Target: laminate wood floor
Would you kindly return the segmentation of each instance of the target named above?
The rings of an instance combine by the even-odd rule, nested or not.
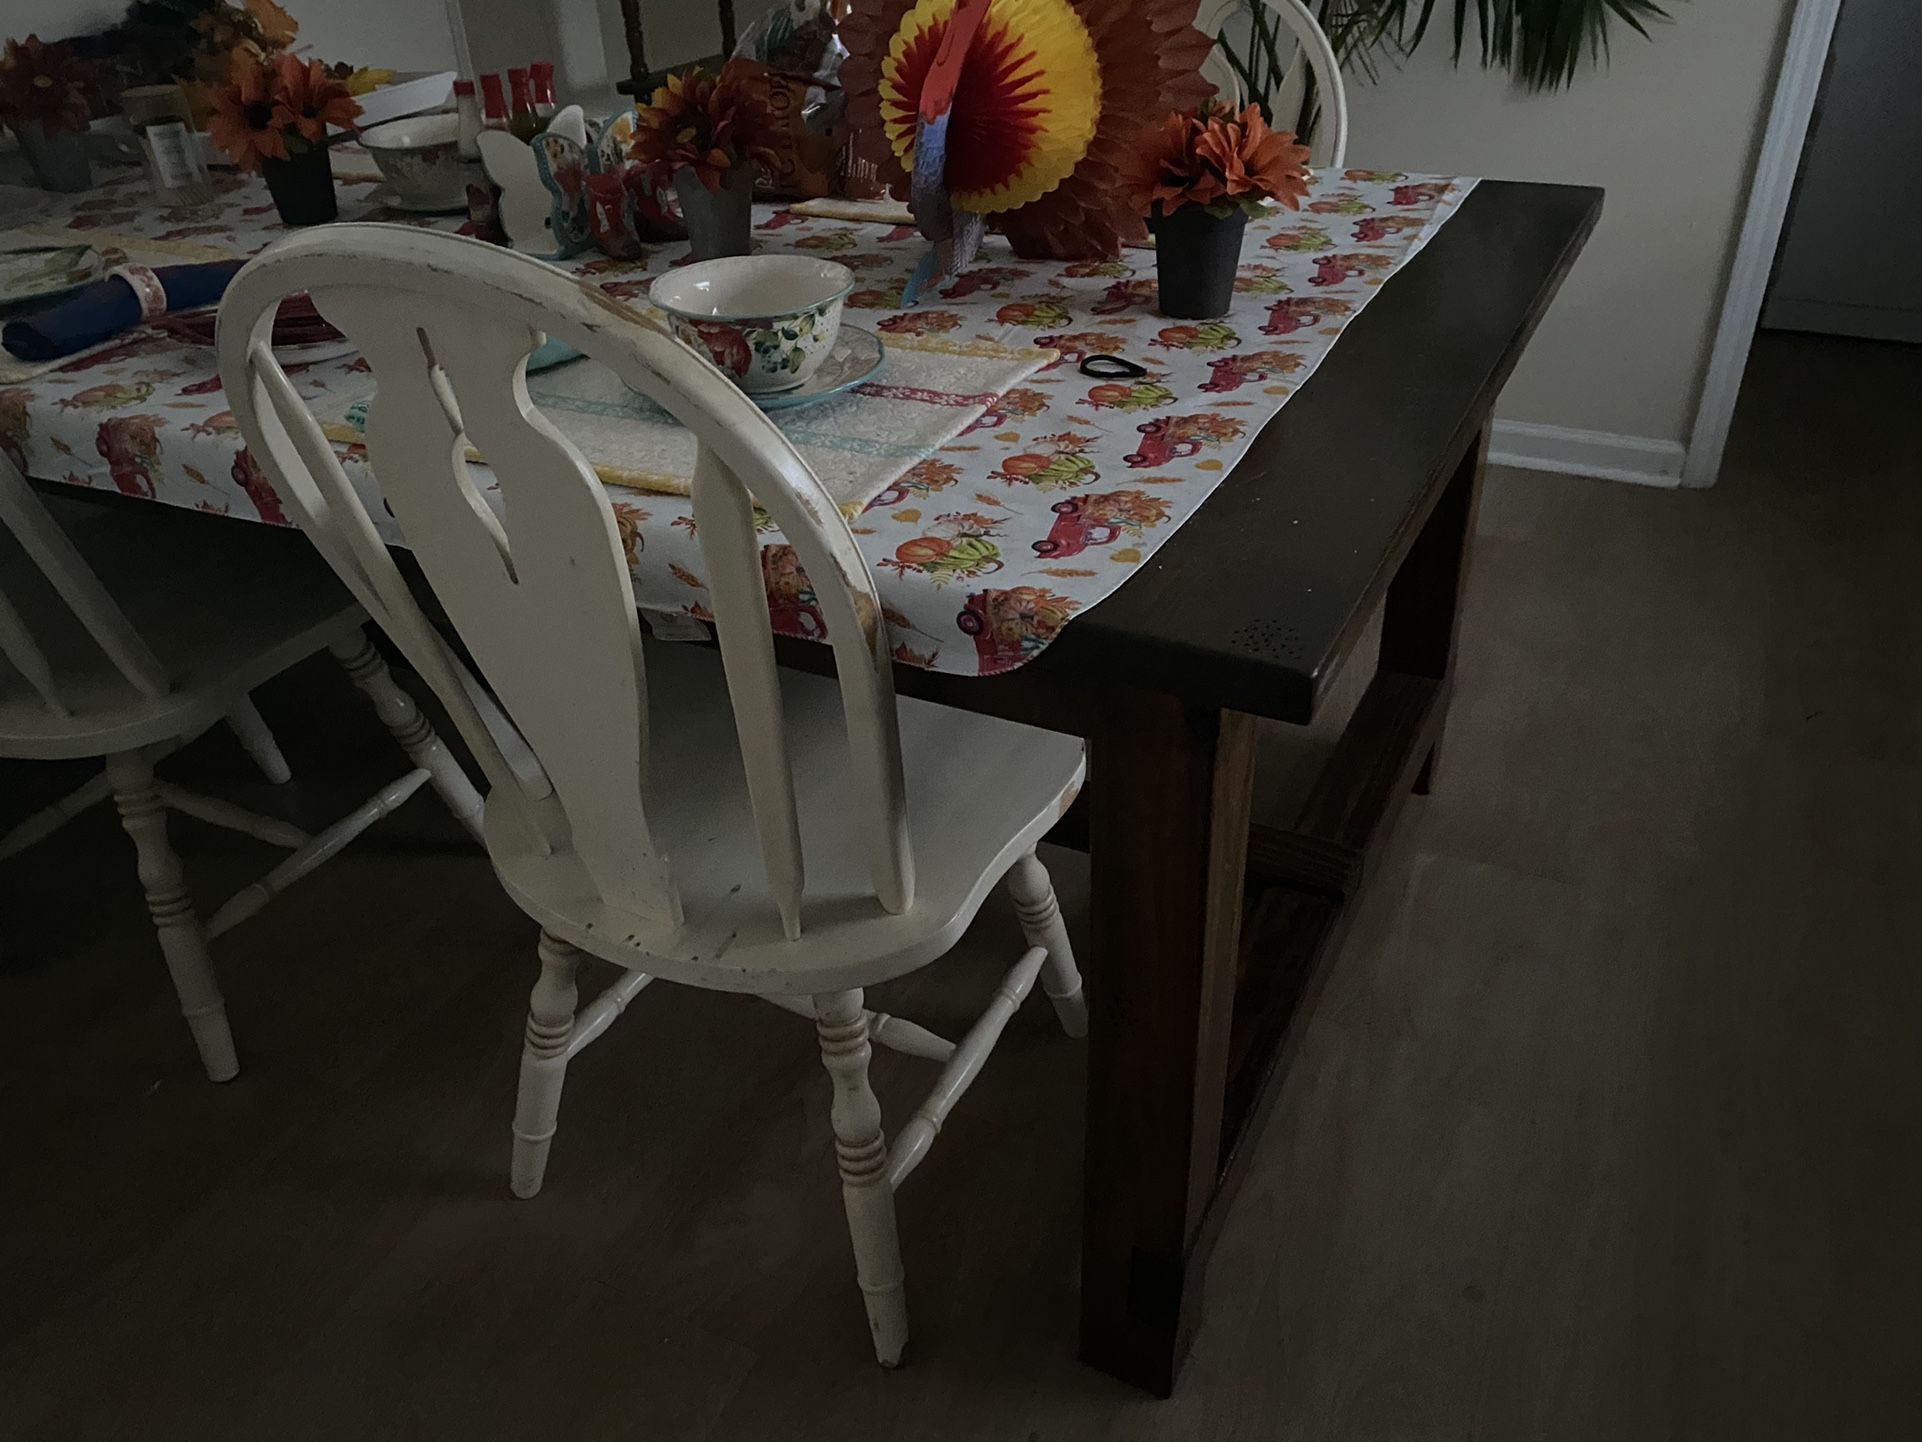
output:
[[[0,873],[0,1438],[1898,1438],[1922,1435],[1922,871],[1922,444],[1911,420],[1922,351],[1768,336],[1757,352],[1723,486],[1676,494],[1539,475],[1491,474],[1474,565],[1458,693],[1437,793],[1413,803],[1312,1014],[1297,1020],[1289,1072],[1211,1270],[1208,1318],[1176,1399],[1156,1403],[1078,1365],[1074,1345],[1081,1054],[1030,1004],[901,1200],[915,1342],[902,1372],[872,1366],[831,1164],[825,1081],[805,1022],[748,1001],[657,986],[573,1067],[545,1194],[519,1203],[506,1193],[507,1128],[534,934],[427,794],[217,948],[245,1071],[218,1089],[200,1079],[110,809],[97,809]],[[337,673],[308,666],[261,693],[299,778],[277,798],[222,735],[200,741],[170,767],[315,822],[395,762],[384,735]],[[951,961],[886,992],[886,1006],[951,1027],[1019,946],[1011,915],[996,904]],[[198,895],[215,903],[262,862],[251,843],[177,822]],[[1275,730],[1263,766],[1266,803],[1281,806],[1319,743]],[[0,822],[61,791],[70,771],[0,768]],[[924,1065],[883,1053],[876,1079],[893,1124],[917,1101]],[[1085,925],[1085,865],[1051,852],[1073,927]]]

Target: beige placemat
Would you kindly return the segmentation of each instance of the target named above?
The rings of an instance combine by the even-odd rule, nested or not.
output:
[[[825,197],[797,202],[787,208],[797,214],[810,217],[847,221],[900,225],[913,223],[912,213],[906,204],[888,199],[863,200],[835,197]]]
[[[860,385],[830,400],[769,413],[847,515],[856,514],[918,461],[969,427],[1006,391],[1058,357],[1056,352],[1038,347],[1011,348],[988,342],[948,342],[935,338],[885,338],[886,357],[880,369]],[[628,389],[612,371],[583,359],[528,378],[529,395],[546,417],[579,449],[605,483],[675,496],[688,494],[697,452],[694,436],[652,402]],[[332,414],[315,409],[330,440],[358,441],[361,404],[342,402]]]

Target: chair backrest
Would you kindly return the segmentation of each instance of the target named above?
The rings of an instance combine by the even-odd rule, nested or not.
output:
[[[1340,168],[1345,163],[1349,124],[1346,90],[1338,57],[1327,34],[1302,0],[1203,0],[1195,25],[1218,41],[1202,71],[1220,94],[1239,106],[1254,98],[1267,101],[1276,124],[1285,129],[1312,124],[1311,162],[1318,167]],[[1314,114],[1301,114],[1307,73],[1315,78]]]
[[[0,455],[0,527],[12,536],[55,593],[130,686],[143,695],[158,697],[170,691],[170,682],[160,662],[8,456]],[[57,663],[59,652],[49,653],[6,590],[0,576],[0,651],[54,715],[65,717],[73,713],[61,691]]]
[[[546,335],[574,346],[677,417],[699,441],[692,501],[759,843],[787,936],[800,935],[804,865],[753,506],[757,501],[779,525],[810,577],[833,643],[870,877],[880,906],[897,913],[912,905],[913,880],[888,632],[872,576],[831,496],[768,418],[708,361],[638,315],[545,263],[475,240],[392,225],[338,224],[287,238],[252,261],[232,282],[221,308],[218,343],[223,385],[242,434],[279,497],[354,593],[436,691],[497,790],[517,799],[538,844],[574,850],[607,905],[659,925],[684,919],[669,861],[646,818],[648,700],[636,605],[611,503],[589,464],[529,401],[523,363]],[[282,297],[302,291],[362,351],[377,381],[364,432],[371,468],[404,542],[531,753],[502,746],[385,548],[366,503],[270,351],[271,320]],[[502,504],[498,514],[478,488],[465,458],[470,444],[491,466]]]

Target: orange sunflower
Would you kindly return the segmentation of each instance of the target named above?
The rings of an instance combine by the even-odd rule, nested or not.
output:
[[[697,66],[670,76],[637,111],[629,156],[646,167],[657,184],[668,184],[679,169],[688,167],[709,191],[718,191],[732,168],[746,160],[769,166],[774,161],[769,142],[771,124],[762,98],[745,69],[730,61],[716,77]]]
[[[65,44],[41,42],[37,35],[29,35],[25,41],[7,40],[0,61],[0,118],[39,120],[49,134],[86,130],[91,115],[86,89],[98,76],[94,64],[79,58]]]
[[[361,112],[360,104],[351,95],[345,83],[318,60],[301,61],[292,55],[282,53],[274,61],[274,95],[290,114],[290,123],[300,136],[311,144],[322,143],[329,124],[344,128],[350,128]]]
[[[1272,131],[1252,104],[1238,113],[1208,101],[1194,114],[1172,113],[1156,129],[1143,131],[1139,143],[1118,166],[1121,187],[1143,213],[1158,205],[1165,215],[1191,203],[1225,213],[1234,205],[1254,213],[1264,199],[1273,199],[1295,210],[1306,191],[1308,148],[1296,143],[1293,133]]]
[[[234,54],[228,84],[213,94],[213,115],[207,127],[215,142],[243,171],[259,170],[263,159],[287,160],[289,156],[285,131],[294,121],[293,111],[277,92],[268,65],[243,52]]]

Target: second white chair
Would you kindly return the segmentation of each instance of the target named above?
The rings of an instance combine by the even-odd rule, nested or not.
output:
[[[207,942],[255,913],[430,780],[469,830],[479,831],[481,798],[362,630],[366,615],[293,537],[230,521],[125,501],[110,511],[76,500],[43,500],[6,457],[0,456],[0,700],[0,757],[34,760],[102,758],[105,772],[0,836],[2,863],[111,792],[137,853],[138,869],[165,960],[209,1079],[222,1082],[238,1074],[238,1061]],[[225,718],[271,781],[288,780],[288,768],[248,691],[321,650],[330,650],[369,699],[414,766],[318,834],[155,778],[154,763]],[[167,833],[167,810],[253,836],[290,854],[202,921]]]
[[[893,1193],[919,1163],[1037,977],[1071,1036],[1087,1027],[1081,985],[1049,879],[1034,850],[1078,790],[1085,766],[1079,740],[894,697],[889,632],[872,576],[832,498],[769,419],[710,363],[606,298],[543,263],[478,242],[390,226],[335,225],[288,239],[252,261],[228,290],[220,322],[221,373],[240,428],[290,512],[438,692],[494,783],[484,818],[489,855],[510,896],[542,928],[513,1128],[512,1189],[525,1198],[541,1189],[568,1064],[654,978],[757,996],[813,1019],[832,1087],[831,1122],[856,1268],[879,1361],[898,1363],[908,1335]],[[545,334],[570,344],[675,415],[700,441],[692,506],[721,653],[642,642],[629,573],[608,496],[582,456],[529,403],[522,367]],[[379,384],[366,424],[367,451],[387,504],[436,596],[530,750],[503,749],[475,710],[317,424],[273,358],[267,335],[280,299],[300,290],[363,351]],[[995,884],[1005,879],[1029,945],[958,1045],[865,1007],[863,990],[939,960],[955,943]],[[776,520],[810,578],[831,638],[839,681],[776,671],[754,502]],[[890,1146],[867,1072],[873,1042],[941,1063],[928,1095]],[[582,1006],[576,975],[583,951],[624,968],[622,978]],[[471,445],[486,457],[500,489],[497,511],[463,458]]]
[[[1313,74],[1318,115],[1298,117],[1302,127],[1315,121],[1311,134],[1311,164],[1339,170],[1345,163],[1349,129],[1347,94],[1338,56],[1329,38],[1303,0],[1203,0],[1196,27],[1219,40],[1201,72],[1216,85],[1217,93],[1239,106],[1251,98],[1264,100],[1276,110],[1276,124],[1291,129],[1305,93],[1304,75]],[[1237,59],[1253,74],[1273,74],[1275,82],[1271,94],[1249,97],[1247,83],[1237,69]]]

